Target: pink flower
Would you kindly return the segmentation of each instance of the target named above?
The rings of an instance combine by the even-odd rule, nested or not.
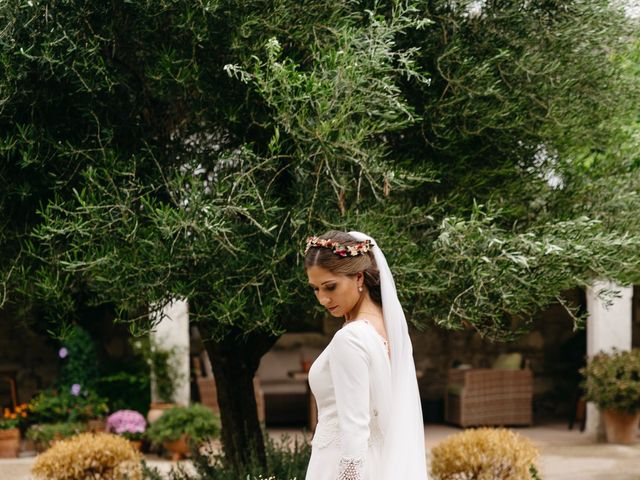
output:
[[[59,357],[59,358],[63,359],[67,357],[69,352],[68,353],[68,349],[64,347],[63,347],[61,348],[60,348],[58,353]]]
[[[106,424],[106,428],[108,432],[112,432],[118,434],[130,434],[143,433],[146,429],[146,421],[142,415],[139,412],[131,410],[119,410],[110,415],[107,419]]]
[[[72,395],[77,396],[80,394],[81,390],[81,385],[79,384],[73,384],[70,390]]]

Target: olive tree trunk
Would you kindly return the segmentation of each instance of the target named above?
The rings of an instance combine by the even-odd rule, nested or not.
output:
[[[267,465],[264,441],[261,427],[258,417],[253,382],[253,378],[263,354],[267,352],[276,341],[277,337],[254,335],[244,336],[238,332],[226,336],[221,342],[207,341],[205,346],[211,361],[216,383],[222,428],[221,437],[224,454],[228,465],[241,474],[245,466],[256,462],[266,469]],[[205,334],[207,329],[201,327]]]

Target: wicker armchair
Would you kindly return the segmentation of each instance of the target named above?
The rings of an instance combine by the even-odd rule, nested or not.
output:
[[[490,426],[523,425],[530,426],[532,422],[532,397],[533,391],[531,370],[527,368],[519,370],[485,369],[450,369],[448,374],[447,391],[445,395],[445,421],[464,427],[473,426]]]

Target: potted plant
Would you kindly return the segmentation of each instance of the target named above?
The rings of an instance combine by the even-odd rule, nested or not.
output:
[[[608,442],[627,444],[634,443],[640,418],[640,350],[621,351],[615,350],[611,353],[600,353],[591,358],[588,365],[580,371],[586,377],[583,383],[587,400],[595,402],[602,413]]]
[[[165,411],[162,416],[149,426],[145,436],[154,443],[162,444],[164,448],[171,452],[174,461],[189,453],[189,444],[199,445],[208,439],[216,438],[220,431],[219,417],[203,405],[195,404],[188,407],[175,407]]]
[[[119,410],[110,415],[107,419],[106,424],[106,431],[120,435],[128,439],[137,450],[140,450],[144,433],[146,429],[147,423],[143,416],[139,412],[131,410]]]
[[[13,458],[17,457],[20,449],[20,428],[21,422],[27,418],[27,414],[28,408],[26,404],[16,406],[14,409],[4,409],[2,418],[0,418],[0,458]]]

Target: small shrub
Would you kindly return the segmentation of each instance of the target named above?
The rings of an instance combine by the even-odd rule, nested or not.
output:
[[[161,417],[151,424],[147,430],[146,435],[148,439],[157,444],[168,441],[174,441],[179,439],[184,435],[188,437],[193,443],[199,443],[209,438],[215,438],[219,435],[220,429],[220,425],[219,418],[210,409],[198,404],[187,407],[176,407],[166,410]]]
[[[49,424],[39,424],[33,425],[26,431],[26,438],[32,441],[38,451],[46,450],[51,445],[53,441],[62,440],[73,436],[83,432],[86,430],[86,425],[81,423],[53,423]]]
[[[507,429],[499,429],[482,428],[468,430],[452,436],[439,443],[432,451],[431,469],[434,480],[535,480],[539,478],[534,464],[538,456],[538,451],[529,440]]]
[[[129,441],[116,435],[105,433],[84,433],[59,442],[38,457],[32,469],[32,473],[36,479],[51,480],[81,480],[94,479],[125,480],[142,480],[141,456],[131,445]]]

